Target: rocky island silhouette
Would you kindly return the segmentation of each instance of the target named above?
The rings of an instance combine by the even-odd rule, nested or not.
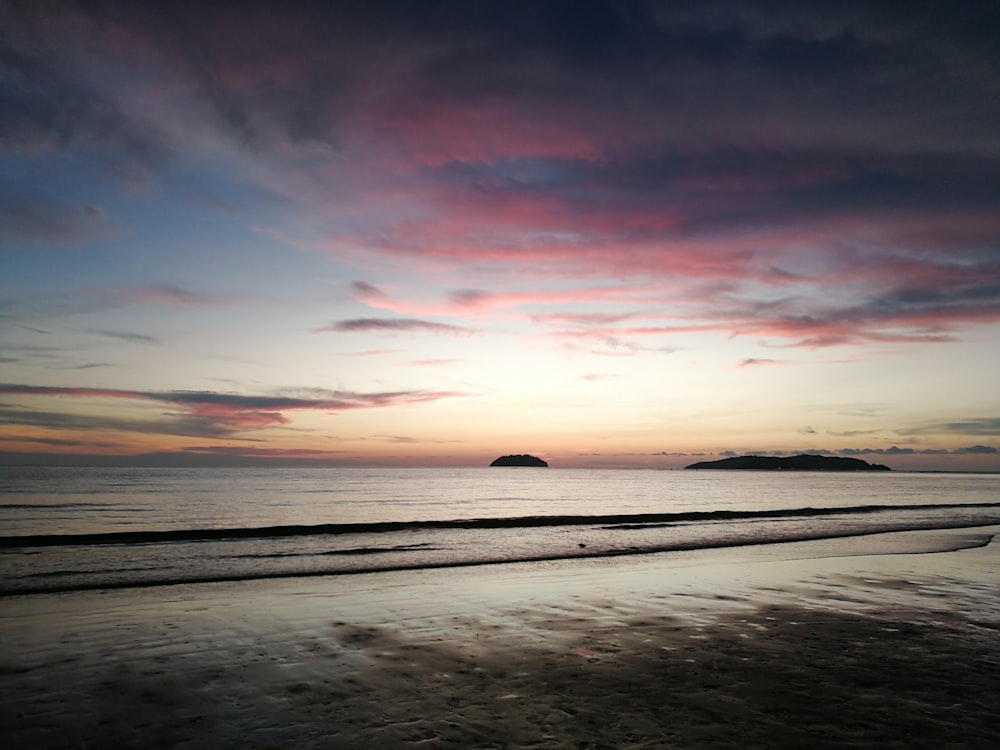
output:
[[[489,466],[493,467],[548,467],[548,463],[540,458],[530,455],[522,454],[516,455],[508,455],[502,456],[494,460]]]
[[[723,470],[793,471],[890,471],[890,467],[879,464],[871,464],[861,459],[802,454],[790,457],[760,456],[755,455],[732,457],[715,461],[700,462],[686,466],[685,469],[704,470],[718,469]]]

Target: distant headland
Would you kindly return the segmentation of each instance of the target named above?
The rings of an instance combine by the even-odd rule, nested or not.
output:
[[[523,454],[518,455],[510,455],[502,456],[494,460],[490,465],[492,467],[508,467],[512,466],[523,467],[548,467],[548,462],[534,456]]]
[[[784,471],[838,471],[842,472],[863,471],[891,471],[889,467],[879,464],[871,464],[863,460],[854,458],[822,456],[818,455],[799,455],[791,457],[749,456],[733,457],[715,461],[700,462],[686,466],[685,468],[697,470],[709,469],[732,470]]]

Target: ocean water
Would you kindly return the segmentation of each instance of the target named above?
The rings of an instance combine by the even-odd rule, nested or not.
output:
[[[959,474],[610,470],[496,468],[468,469],[142,469],[4,467],[0,472],[0,596],[187,582],[351,573],[612,555],[638,555],[866,535],[887,531],[1000,525],[1000,475]]]

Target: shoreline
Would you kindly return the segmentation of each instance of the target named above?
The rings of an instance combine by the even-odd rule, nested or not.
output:
[[[73,545],[106,545],[160,543],[191,541],[222,541],[286,537],[329,536],[389,533],[408,530],[435,529],[512,529],[542,527],[606,525],[610,528],[652,528],[686,522],[798,518],[818,518],[843,515],[866,515],[886,512],[985,509],[1000,508],[1000,502],[977,502],[973,503],[932,503],[891,505],[869,504],[862,505],[740,511],[735,510],[687,511],[664,513],[609,514],[593,515],[540,515],[490,518],[446,519],[411,521],[352,522],[332,524],[145,530],[69,534],[0,535],[0,548],[47,547]],[[993,525],[994,521],[984,521],[980,526]]]
[[[2,600],[2,735],[9,746],[244,747],[506,748],[803,746],[995,747],[1000,739],[993,713],[1000,691],[1000,529],[886,533],[882,539],[845,539],[777,545],[782,550],[740,549],[358,575],[30,596]],[[974,539],[993,541],[958,551],[932,551]]]
[[[917,539],[908,532],[949,532],[967,532],[974,538],[1000,523],[998,514],[952,519],[896,519],[890,524],[861,524],[840,518],[842,509],[810,510],[811,515],[832,519],[821,524],[797,520],[801,512],[766,511],[752,515],[771,526],[762,531],[762,524],[729,527],[691,523],[592,524],[577,526],[555,523],[515,525],[525,519],[501,519],[519,532],[500,540],[474,537],[496,526],[440,532],[418,529],[413,536],[400,536],[386,542],[371,534],[329,538],[314,532],[306,537],[267,537],[269,548],[187,547],[184,538],[147,537],[144,531],[113,535],[116,543],[69,544],[67,537],[59,537],[68,554],[58,547],[52,559],[31,543],[3,555],[4,582],[0,586],[0,599],[48,594],[262,580],[284,580],[426,570],[446,571],[471,567],[676,554],[699,551],[724,555],[747,548],[774,550],[777,557],[787,556],[798,545],[811,541],[810,551],[841,543],[860,554],[897,549],[901,539]],[[209,544],[229,545],[244,541],[212,530],[205,540]],[[530,536],[533,525],[553,526],[558,533],[551,537]],[[998,507],[1000,502],[962,505],[965,510]],[[883,506],[860,506],[860,515],[875,512]],[[131,545],[120,544],[119,536],[139,540]],[[955,507],[932,505],[931,510]]]

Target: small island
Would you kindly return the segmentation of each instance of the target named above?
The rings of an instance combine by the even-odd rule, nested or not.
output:
[[[519,455],[510,455],[502,456],[494,460],[490,465],[492,467],[548,467],[548,462],[534,456],[523,454]]]
[[[879,464],[871,464],[863,460],[854,458],[822,456],[818,455],[800,455],[789,457],[757,456],[752,455],[727,458],[721,460],[700,462],[686,466],[685,469],[704,470],[718,469],[723,470],[793,471],[837,471],[841,472],[862,471],[890,471],[890,467]]]

